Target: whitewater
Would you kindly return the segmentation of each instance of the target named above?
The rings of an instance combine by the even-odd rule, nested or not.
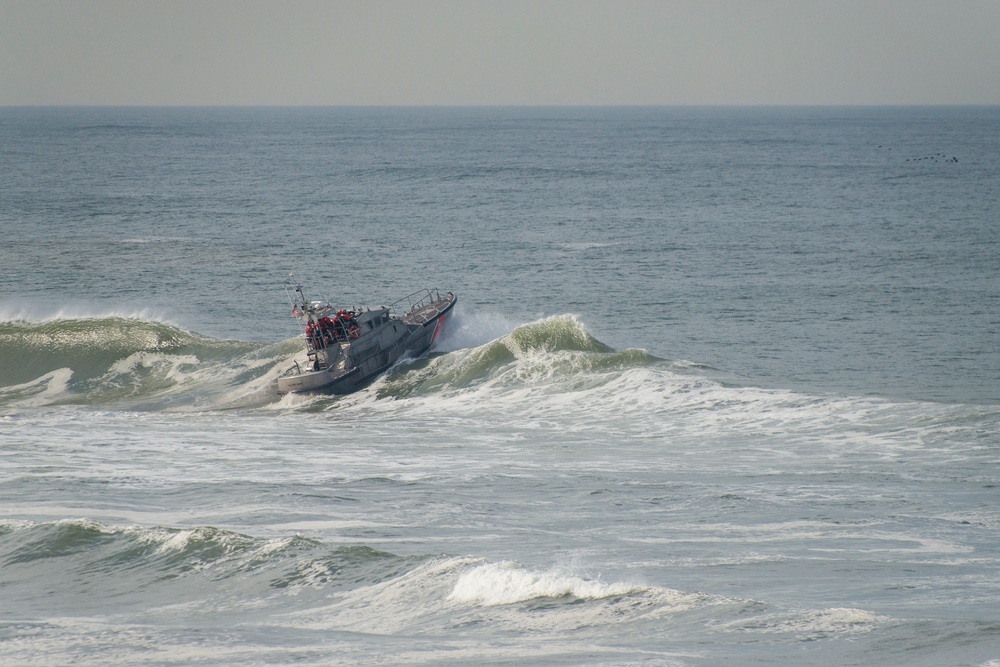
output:
[[[0,261],[0,665],[750,665],[1000,665],[1000,295],[997,109],[0,109]],[[351,396],[277,395],[273,382],[304,346],[282,287],[291,274],[344,307],[383,303],[426,284],[457,292],[461,302],[430,354],[401,360],[371,385]]]

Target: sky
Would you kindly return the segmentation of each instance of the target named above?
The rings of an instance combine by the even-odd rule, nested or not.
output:
[[[151,0],[0,0],[0,105],[791,105],[1000,104],[1000,0]]]

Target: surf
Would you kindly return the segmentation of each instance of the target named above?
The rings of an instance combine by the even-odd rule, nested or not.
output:
[[[434,357],[426,362],[403,367],[380,388],[379,395],[386,398],[397,398],[442,393],[453,393],[487,384],[506,388],[522,387],[577,378],[606,371],[613,372],[648,366],[663,361],[642,350],[632,349],[617,352],[591,335],[582,322],[572,315],[559,315],[520,325],[508,333],[483,344]]]
[[[8,604],[17,603],[23,615],[60,616],[100,614],[112,605],[116,614],[167,619],[174,616],[224,611],[232,618],[281,617],[301,627],[382,635],[403,632],[440,631],[485,623],[512,631],[527,630],[553,637],[597,626],[611,633],[626,630],[655,633],[666,619],[698,631],[706,614],[729,632],[756,634],[789,633],[813,640],[818,636],[848,636],[880,627],[892,619],[859,609],[787,609],[757,602],[587,574],[574,566],[533,567],[517,562],[445,554],[401,555],[357,544],[333,544],[296,534],[265,538],[209,526],[121,526],[84,519],[65,519],[52,522],[0,521],[0,577]]]
[[[622,437],[696,438],[710,432],[757,437],[789,432],[808,442],[837,434],[892,448],[907,438],[919,439],[956,422],[974,430],[984,417],[971,408],[766,388],[687,361],[662,359],[639,348],[616,350],[594,336],[578,317],[567,313],[518,324],[489,314],[458,312],[441,340],[426,358],[402,358],[387,374],[356,395],[337,397],[278,397],[274,381],[302,346],[298,336],[269,344],[211,338],[162,320],[122,315],[7,320],[0,323],[0,409],[11,410],[61,406],[150,411],[270,410],[326,414],[329,419],[398,418],[429,412],[450,418],[477,418],[491,414],[517,420],[525,425],[562,422],[566,431],[593,428],[612,429]]]
[[[16,319],[0,322],[0,406],[53,405],[68,404],[146,409],[231,404],[234,390],[242,397],[259,391],[276,364],[293,354],[291,340],[268,345],[210,338],[155,319],[114,315],[82,318],[55,317],[41,320]]]

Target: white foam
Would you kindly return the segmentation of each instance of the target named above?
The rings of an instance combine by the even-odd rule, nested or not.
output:
[[[503,605],[545,597],[556,598],[567,596],[582,599],[597,599],[630,594],[643,591],[644,587],[623,583],[611,584],[579,578],[560,571],[534,572],[509,561],[489,563],[478,566],[460,576],[448,598],[452,601],[481,604],[486,606]]]
[[[152,533],[148,536],[156,541],[162,540],[156,550],[156,553],[183,552],[190,544],[195,531],[191,529],[187,529],[172,534],[162,535]]]
[[[49,372],[29,382],[0,388],[0,395],[3,399],[4,404],[13,403],[23,407],[35,407],[49,404],[66,394],[73,372],[71,368],[61,368]]]
[[[887,617],[856,608],[832,608],[821,610],[813,610],[797,613],[766,614],[721,624],[720,627],[731,630],[769,634],[793,634],[810,638],[851,635],[870,632],[879,625],[891,620]]]
[[[121,374],[131,373],[141,368],[149,369],[161,365],[165,365],[169,368],[165,377],[180,383],[187,375],[179,370],[184,366],[196,366],[200,361],[195,355],[170,355],[145,351],[139,351],[117,361],[109,367],[109,372]]]
[[[0,322],[19,322],[42,323],[65,320],[89,320],[115,318],[148,321],[180,326],[171,320],[166,312],[149,308],[112,308],[85,303],[63,304],[43,304],[33,301],[28,303],[18,302],[9,302],[0,304]]]
[[[418,623],[436,610],[459,570],[474,560],[466,558],[447,558],[427,562],[400,576],[368,586],[362,586],[339,595],[337,600],[329,607],[308,611],[300,624],[305,627],[324,628],[382,634],[392,634]]]
[[[327,607],[306,612],[300,625],[307,627],[389,634],[437,626],[442,630],[466,623],[484,623],[513,632],[561,632],[587,627],[625,624],[641,619],[655,619],[708,605],[729,603],[724,599],[629,583],[604,583],[558,570],[536,572],[512,562],[491,563],[476,559],[454,557],[429,561],[397,577],[337,594],[335,603]],[[525,604],[531,605],[530,613],[525,613]]]
[[[412,381],[425,388],[394,401],[391,409],[398,412],[432,410],[454,416],[478,416],[487,410],[493,414],[515,413],[520,424],[552,419],[582,430],[597,424],[606,429],[608,422],[621,426],[625,439],[632,433],[641,433],[642,437],[689,437],[701,440],[713,434],[744,435],[758,441],[788,442],[791,434],[795,447],[836,440],[837,452],[865,451],[890,460],[925,447],[924,435],[939,427],[926,417],[946,413],[949,407],[895,402],[869,397],[837,397],[755,387],[728,386],[710,378],[681,372],[669,363],[632,365],[605,364],[598,352],[534,349],[522,350],[509,336],[493,342],[505,345],[512,358],[487,366],[484,347],[458,351],[432,360],[426,367],[415,370]],[[785,448],[774,448],[767,454],[773,459],[794,453]]]

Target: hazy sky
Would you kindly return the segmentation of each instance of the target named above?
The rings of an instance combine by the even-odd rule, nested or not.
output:
[[[721,104],[1000,104],[1000,0],[218,0],[0,0],[0,104],[270,105]]]

